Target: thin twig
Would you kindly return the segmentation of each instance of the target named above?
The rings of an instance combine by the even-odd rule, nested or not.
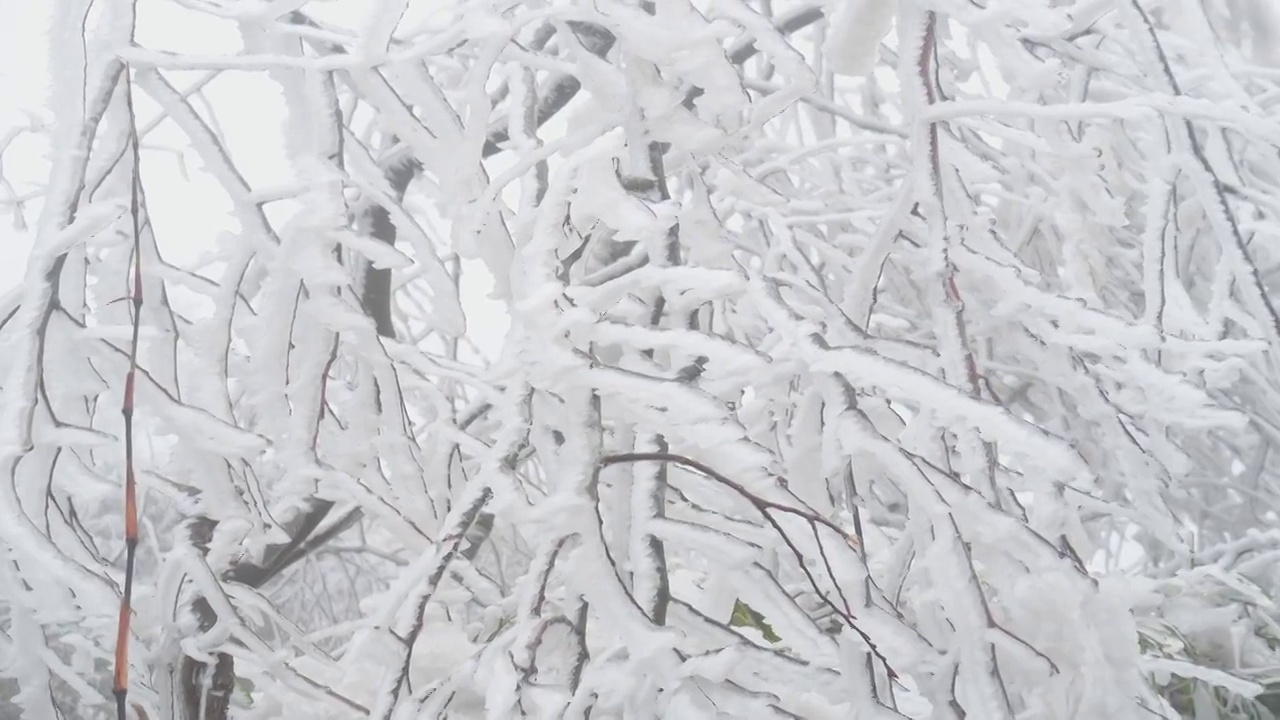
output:
[[[138,538],[138,527],[134,457],[134,434],[135,380],[138,364],[138,353],[143,295],[141,255],[139,147],[132,95],[132,83],[126,72],[123,87],[129,120],[133,162],[130,185],[130,210],[133,244],[133,276],[130,303],[132,315],[132,327],[129,351],[129,363],[122,402],[125,454],[125,537],[126,549],[124,587],[121,599],[118,622],[113,690],[117,706],[117,720],[127,720],[127,703],[131,614],[131,603]]]

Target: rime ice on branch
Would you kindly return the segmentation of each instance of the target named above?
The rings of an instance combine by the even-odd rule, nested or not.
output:
[[[181,3],[165,10],[125,0],[60,0],[54,12],[53,151],[25,284],[0,307],[4,423],[0,431],[0,710],[35,718],[334,718],[637,717],[864,718],[1257,718],[1277,704],[1276,440],[1280,426],[1276,312],[1276,81],[1266,12],[1241,2],[572,0],[525,3]],[[192,19],[206,52],[149,31],[164,11]],[[215,228],[171,212],[189,199],[228,210]],[[171,173],[176,146],[193,180]],[[232,102],[269,87],[270,102]]]

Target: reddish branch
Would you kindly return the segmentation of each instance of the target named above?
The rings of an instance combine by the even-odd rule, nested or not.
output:
[[[126,550],[124,586],[119,610],[113,688],[117,709],[117,720],[126,720],[129,664],[129,645],[132,609],[131,605],[138,534],[138,526],[134,459],[133,422],[135,403],[135,380],[138,364],[138,352],[143,296],[141,253],[139,149],[130,82],[126,76],[124,89],[130,124],[130,141],[133,163],[130,184],[130,209],[133,245],[133,273],[130,305],[132,328],[129,352],[129,366],[126,377],[122,406],[125,452],[125,534]]]
[[[950,258],[946,224],[947,215],[944,194],[938,123],[931,120],[928,124],[927,139],[931,181],[935,192],[942,228],[941,250],[944,272],[942,283],[943,292],[959,341],[965,373],[964,379],[947,377],[948,382],[961,384],[973,398],[982,399],[982,380],[968,336],[964,312],[964,301],[956,280],[956,269]],[[925,18],[924,37],[917,63],[917,71],[924,90],[926,104],[932,106],[937,102],[939,93],[936,80],[937,20],[934,12],[927,12]],[[991,443],[983,441],[981,445],[985,474],[991,502],[1003,510],[1004,504],[996,478],[996,452]]]
[[[950,259],[940,153],[938,123],[932,120],[928,125],[928,146],[931,180],[935,191],[943,235],[939,240],[944,269],[943,292],[958,336],[967,376],[964,380],[968,391],[974,398],[981,398],[980,374],[967,336],[963,300],[955,278],[956,270]],[[923,42],[917,62],[919,77],[924,89],[926,102],[930,107],[937,102],[938,92],[936,75],[937,27],[937,15],[932,11],[925,13]],[[968,543],[961,537],[954,515],[950,515],[954,536],[969,567],[971,585],[988,627],[996,628],[987,598],[981,587],[968,550]],[[1015,715],[993,642],[987,641],[987,660],[1006,716],[1011,718]],[[998,510],[1004,507],[996,478],[996,454],[991,442],[982,441],[981,445],[991,501]],[[946,377],[949,382],[960,382],[959,378]]]

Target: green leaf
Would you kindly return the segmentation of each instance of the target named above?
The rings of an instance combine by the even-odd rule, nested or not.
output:
[[[759,630],[767,641],[774,643],[781,641],[781,637],[777,635],[765,619],[763,615],[739,599],[736,599],[728,625],[735,627],[750,627]]]
[[[240,700],[248,706],[252,708],[253,702],[252,693],[256,687],[252,681],[246,678],[240,677],[235,678],[235,688],[240,694]]]

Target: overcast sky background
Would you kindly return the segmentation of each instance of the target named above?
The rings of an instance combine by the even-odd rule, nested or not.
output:
[[[168,261],[191,269],[228,232],[238,231],[229,197],[204,167],[175,123],[164,120],[142,138],[142,179],[161,251]],[[217,110],[215,130],[222,134],[232,158],[252,188],[259,190],[292,183],[292,172],[284,152],[282,96],[278,85],[263,72],[223,72],[203,88],[207,103],[197,99],[193,105],[208,122],[210,105]],[[28,0],[0,0],[0,143],[33,122],[56,123],[50,105],[49,33],[52,15],[60,3]],[[21,284],[40,209],[39,197],[27,200],[22,209],[25,229],[15,213],[14,196],[27,197],[40,191],[50,170],[48,133],[21,132],[0,150],[5,184],[0,184],[0,295]],[[185,8],[173,0],[139,0],[135,39],[142,47],[196,55],[233,55],[244,50],[235,22]],[[464,262],[463,302],[468,311],[471,337],[490,358],[498,352],[507,324],[503,307],[487,298],[493,283],[478,263]],[[385,9],[378,0],[332,0],[308,5],[308,12],[323,21],[339,24],[358,32]],[[430,15],[449,3],[413,3],[400,24],[402,33],[431,22]],[[139,89],[134,96],[140,127],[146,128],[159,116],[158,107]],[[205,73],[164,71],[165,76],[181,91],[195,84]],[[285,201],[267,205],[267,214],[279,227],[298,207]]]

